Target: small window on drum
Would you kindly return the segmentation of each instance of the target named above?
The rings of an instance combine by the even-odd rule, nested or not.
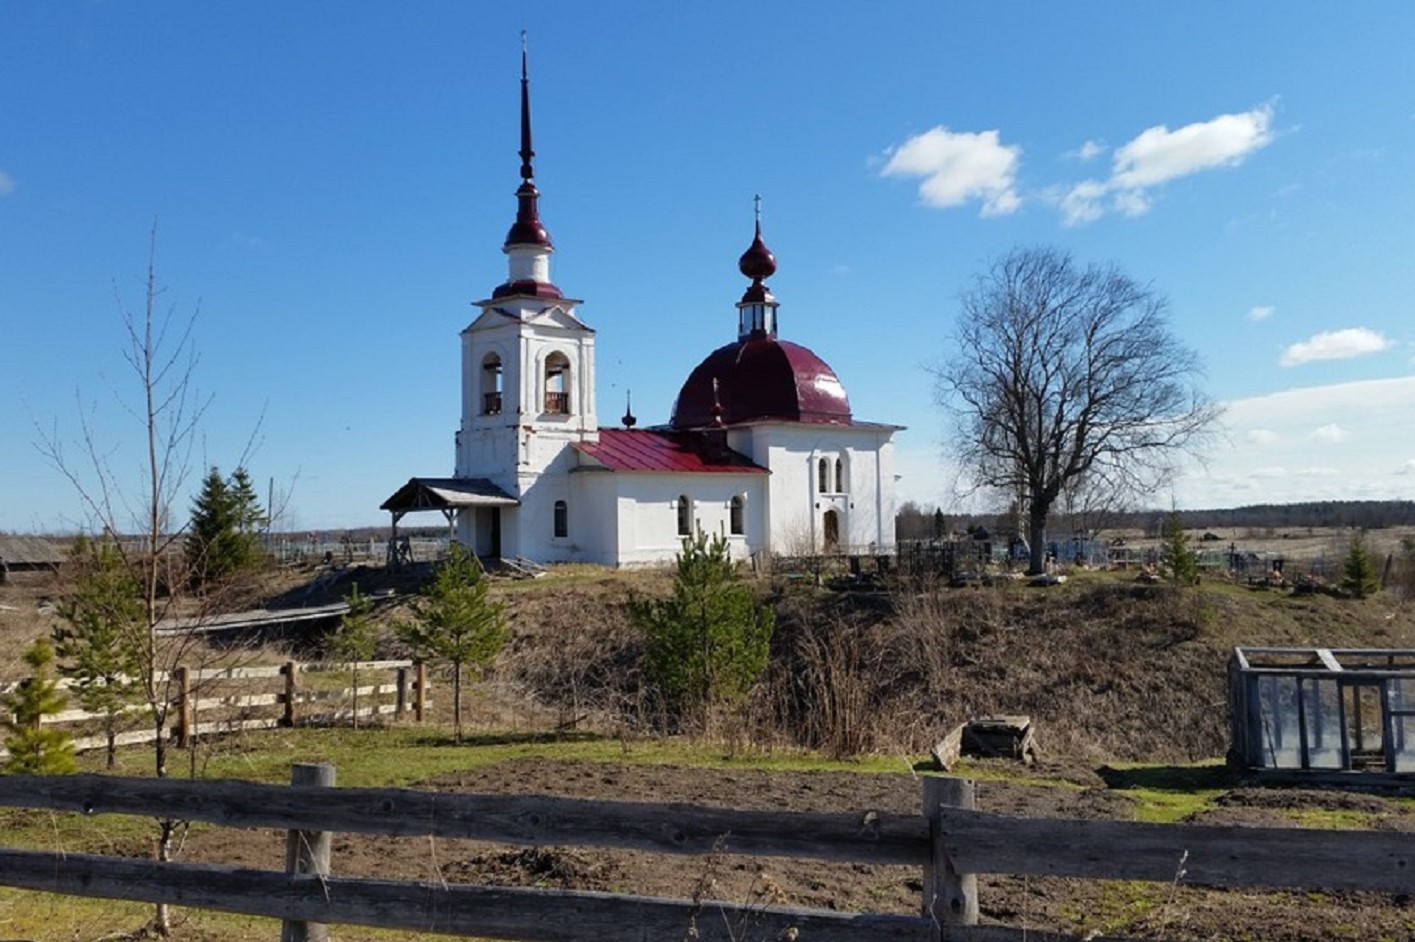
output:
[[[559,500],[554,503],[553,518],[553,533],[556,538],[564,538],[568,536],[568,509],[567,502],[563,500]]]
[[[680,495],[677,501],[677,535],[686,537],[692,535],[692,501],[685,495]]]
[[[731,535],[744,535],[744,501],[739,495],[731,498],[729,509],[729,527]]]

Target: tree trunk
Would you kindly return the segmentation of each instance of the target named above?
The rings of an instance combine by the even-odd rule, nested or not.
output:
[[[462,666],[460,662],[453,662],[454,694],[454,741],[459,745],[462,740]]]
[[[1046,547],[1046,522],[1047,516],[1044,510],[1039,513],[1035,505],[1029,513],[1029,562],[1028,575],[1039,575],[1045,573]]]

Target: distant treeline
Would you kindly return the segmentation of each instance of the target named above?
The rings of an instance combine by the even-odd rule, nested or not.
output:
[[[1284,504],[1260,504],[1235,508],[1179,511],[1185,530],[1231,530],[1289,532],[1327,528],[1352,528],[1373,530],[1415,525],[1415,501],[1325,501]],[[900,507],[896,519],[896,536],[902,540],[942,538],[981,526],[994,535],[1006,535],[1016,530],[1015,518],[1007,514],[947,514],[935,508],[907,502]],[[1169,510],[1151,509],[1139,511],[1116,511],[1073,520],[1064,513],[1055,515],[1048,525],[1050,533],[1059,538],[1074,532],[1097,530],[1137,530],[1157,533]]]
[[[1321,501],[1289,504],[1263,504],[1227,509],[1180,511],[1180,517],[1186,529],[1212,529],[1227,528],[1294,530],[1312,528],[1345,528],[1376,529],[1415,525],[1415,501]],[[1166,511],[1152,510],[1143,513],[1116,515],[1133,522],[1117,524],[1126,527],[1145,527]]]

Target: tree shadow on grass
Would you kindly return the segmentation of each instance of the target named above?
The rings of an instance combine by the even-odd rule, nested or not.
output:
[[[452,733],[432,733],[412,738],[411,744],[421,747],[459,746],[469,748],[503,746],[605,742],[616,739],[599,733],[585,731],[542,731],[538,732],[504,732],[464,733],[459,744]]]
[[[1179,792],[1231,789],[1241,784],[1240,772],[1223,764],[1191,766],[1150,766],[1120,769],[1103,766],[1095,771],[1109,789],[1142,789]]]

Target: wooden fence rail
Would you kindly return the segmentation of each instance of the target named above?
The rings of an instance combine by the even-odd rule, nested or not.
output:
[[[849,914],[712,901],[357,879],[316,872],[274,872],[35,851],[0,850],[0,884],[37,890],[200,907],[319,924],[344,923],[456,935],[554,942],[591,938],[613,942],[693,936],[702,942],[757,938],[860,942],[867,939],[987,942],[1059,942],[1071,935],[978,923],[977,873],[994,873],[1146,880],[1211,886],[1409,892],[1415,867],[1415,837],[1399,833],[1146,824],[1114,821],[1021,819],[973,811],[973,783],[961,779],[924,778],[922,815],[753,811],[531,796],[432,793],[407,789],[335,788],[312,784],[285,786],[234,781],[144,779],[86,775],[60,777],[0,776],[0,806],[155,816],[231,826],[282,828],[300,835],[290,846],[314,846],[331,832],[473,839],[526,846],[569,845],[610,847],[679,855],[731,854],[918,866],[924,873],[920,915]]]
[[[160,685],[172,680],[175,696],[168,736],[180,746],[203,735],[353,720],[356,713],[350,703],[357,692],[357,718],[391,716],[398,720],[408,715],[422,723],[430,705],[426,665],[408,660],[384,660],[352,663],[318,662],[223,668],[177,668],[170,672],[157,672],[156,680]],[[127,706],[120,712],[121,731],[115,736],[115,745],[124,746],[152,742],[159,734],[134,718],[148,714],[145,703]],[[356,669],[362,677],[393,672],[393,682],[326,688],[308,686],[308,680],[323,674],[346,673]],[[104,722],[105,715],[78,709],[69,709],[42,719],[44,726],[73,727]],[[99,734],[75,736],[72,741],[77,752],[106,748],[107,736]],[[66,677],[55,682],[62,691],[72,691],[78,684]],[[0,685],[0,694],[12,691],[19,683]],[[269,689],[262,692],[245,692],[263,682]]]

